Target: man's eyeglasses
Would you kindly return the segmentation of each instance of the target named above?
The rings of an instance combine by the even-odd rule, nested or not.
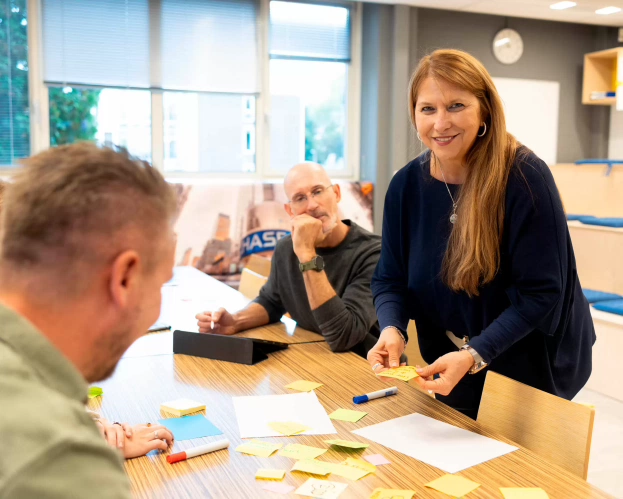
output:
[[[302,209],[306,207],[309,199],[308,195],[300,194],[296,194],[289,202],[292,207],[298,209]],[[309,194],[314,199],[318,201],[325,194],[335,185],[333,184],[326,187],[322,186],[318,186],[313,189]]]

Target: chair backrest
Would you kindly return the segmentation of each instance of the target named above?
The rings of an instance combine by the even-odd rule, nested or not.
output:
[[[242,270],[239,287],[239,291],[246,297],[252,299],[256,298],[259,294],[261,287],[267,282],[268,278],[245,268]]]
[[[271,260],[267,258],[257,255],[251,255],[248,260],[245,268],[256,273],[266,277],[270,276],[271,264]]]
[[[534,452],[538,455],[584,479],[587,477],[595,411],[593,407],[572,402],[534,388],[493,372],[489,371],[486,378],[477,420],[483,426]]]

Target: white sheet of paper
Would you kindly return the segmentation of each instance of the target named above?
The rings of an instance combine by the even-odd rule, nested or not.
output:
[[[233,397],[233,401],[241,438],[257,438],[283,435],[268,427],[268,423],[281,422],[295,422],[306,426],[312,429],[300,434],[309,435],[337,434],[337,432],[323,407],[319,402],[316,395],[313,391],[293,394],[279,395]]]
[[[354,433],[440,469],[448,473],[456,473],[476,465],[517,450],[515,447],[422,415],[415,413],[409,415],[359,429],[352,432]]]

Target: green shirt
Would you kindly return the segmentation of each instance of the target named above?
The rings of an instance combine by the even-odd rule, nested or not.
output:
[[[85,411],[87,383],[77,369],[33,325],[10,309],[0,305],[0,467],[0,497],[4,499],[73,499],[130,498],[129,480],[124,473],[121,454],[106,444],[92,419]]]

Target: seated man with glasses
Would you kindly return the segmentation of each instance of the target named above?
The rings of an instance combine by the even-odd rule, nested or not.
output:
[[[273,256],[270,275],[260,294],[249,306],[233,315],[222,308],[215,312],[206,312],[197,315],[199,332],[230,335],[248,329],[279,321],[287,311],[300,327],[322,334],[333,351],[352,351],[364,357],[379,337],[379,329],[371,294],[370,281],[380,255],[381,238],[365,230],[349,220],[339,220],[338,205],[341,199],[340,185],[332,185],[326,172],[319,164],[305,163],[293,167],[285,177],[284,187],[290,202],[284,206],[292,221],[292,235],[279,240]]]

